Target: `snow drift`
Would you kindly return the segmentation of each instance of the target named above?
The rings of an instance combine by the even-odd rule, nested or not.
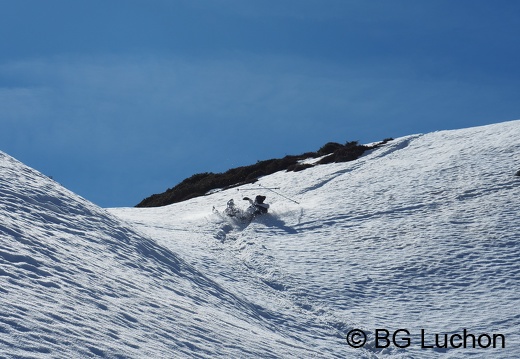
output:
[[[394,140],[352,162],[316,166],[300,172],[279,172],[259,179],[264,187],[279,187],[285,196],[297,200],[298,204],[255,185],[247,185],[164,207],[101,209],[3,153],[0,158],[0,357],[114,357],[359,358],[517,357],[520,346],[520,264],[519,177],[514,175],[520,168],[520,120],[482,127],[409,136]],[[271,213],[249,224],[237,222],[212,212],[212,207],[222,210],[230,198],[238,204],[243,196],[267,195]],[[493,347],[457,347],[444,340],[465,330],[477,336],[499,334],[506,340]],[[407,331],[410,345],[386,345],[375,337],[378,329]],[[368,335],[364,348],[351,348],[345,338],[356,328]]]

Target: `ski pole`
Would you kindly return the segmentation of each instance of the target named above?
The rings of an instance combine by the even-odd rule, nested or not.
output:
[[[301,204],[300,203],[280,193],[273,190],[273,189],[266,187],[265,187],[260,184],[257,185],[263,188],[270,191],[280,196],[293,202],[297,204]]]
[[[248,188],[240,189],[237,188],[237,191],[256,191],[257,189],[252,188]],[[280,187],[263,187],[266,189],[271,190],[276,189],[280,189]]]

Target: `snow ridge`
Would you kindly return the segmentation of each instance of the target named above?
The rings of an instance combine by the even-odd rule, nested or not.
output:
[[[93,357],[213,357],[217,353],[238,357],[250,351],[269,357],[274,357],[267,343],[273,340],[278,341],[286,353],[297,351],[293,340],[280,337],[272,328],[268,311],[229,291],[189,265],[173,252],[163,247],[114,216],[65,189],[50,179],[0,152],[0,284],[2,309],[0,313],[0,356],[18,358],[49,356],[54,358]]]

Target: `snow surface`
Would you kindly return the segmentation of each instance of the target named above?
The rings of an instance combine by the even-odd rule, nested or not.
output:
[[[258,181],[264,187],[280,187],[276,194],[255,184],[222,191],[166,207],[101,209],[7,155],[0,152],[0,357],[5,358],[340,358],[520,358],[520,222],[518,218],[520,177],[514,175],[520,168],[520,120],[482,127],[408,136],[394,140],[352,162],[317,166],[300,172],[277,172]],[[465,328],[472,334],[502,334],[505,338],[505,348],[421,348],[421,328],[427,333],[427,345],[434,343],[434,333],[461,334]],[[231,197],[245,208],[242,197],[266,194],[271,213],[250,223],[242,223],[212,212],[212,206],[222,212]],[[374,336],[377,329],[408,329],[412,343],[406,348],[379,348]],[[365,348],[355,349],[347,345],[346,334],[357,327],[369,334]]]

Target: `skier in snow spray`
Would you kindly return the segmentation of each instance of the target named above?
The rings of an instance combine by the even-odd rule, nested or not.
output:
[[[266,203],[264,203],[266,196],[261,195],[257,195],[254,201],[248,197],[244,197],[243,200],[249,201],[250,205],[245,211],[237,207],[233,199],[230,199],[227,203],[227,208],[225,209],[223,214],[227,215],[229,217],[233,217],[237,218],[241,220],[251,221],[257,216],[267,214],[270,206]],[[300,203],[288,197],[281,193],[273,190],[276,189],[280,189],[277,187],[272,188],[261,186],[263,185],[258,184],[262,189],[270,191],[280,196],[297,204],[301,204]],[[256,189],[246,188],[244,189],[236,189],[239,191],[255,190]],[[212,212],[219,213],[214,206]]]
[[[254,201],[247,197],[242,198],[250,202],[250,206],[246,210],[242,210],[236,206],[234,201],[235,200],[231,199],[227,202],[227,206],[223,213],[230,217],[235,217],[241,220],[247,220],[251,221],[255,217],[259,215],[265,214],[268,212],[269,204],[264,203],[266,196],[257,195]],[[213,207],[213,211],[219,212]]]

